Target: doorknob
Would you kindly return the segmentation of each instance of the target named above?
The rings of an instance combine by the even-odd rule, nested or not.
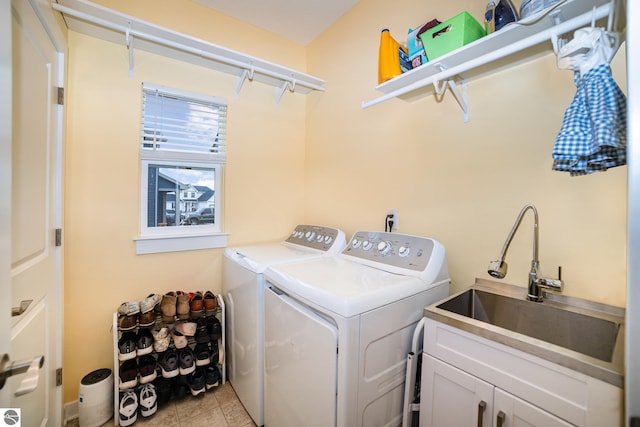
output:
[[[27,359],[17,362],[10,362],[8,354],[4,354],[0,362],[0,390],[5,386],[6,379],[14,375],[21,374],[26,372],[26,376],[24,377],[15,393],[16,397],[29,393],[35,390],[37,387],[39,379],[39,369],[44,365],[44,356],[39,356],[32,359]]]

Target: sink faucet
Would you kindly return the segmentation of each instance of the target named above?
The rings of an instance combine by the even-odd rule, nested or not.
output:
[[[561,278],[555,279],[538,277],[538,268],[539,264],[538,257],[538,214],[535,206],[528,204],[523,207],[518,216],[515,223],[510,232],[500,254],[499,259],[491,262],[488,268],[488,272],[493,278],[501,279],[505,277],[507,272],[507,264],[505,261],[505,257],[510,244],[527,210],[532,210],[534,218],[533,258],[531,264],[531,268],[528,279],[528,293],[527,298],[532,301],[538,302],[542,302],[543,298],[543,288],[551,289],[557,291],[561,291],[563,284]]]

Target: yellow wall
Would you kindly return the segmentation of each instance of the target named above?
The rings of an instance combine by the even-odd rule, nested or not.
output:
[[[123,301],[142,299],[151,293],[164,293],[170,290],[211,290],[217,293],[221,291],[222,250],[207,250],[136,256],[134,242],[139,226],[139,170],[138,149],[142,81],[226,98],[229,103],[228,135],[229,141],[225,183],[224,221],[231,245],[264,240],[280,240],[290,232],[292,224],[303,222],[302,196],[304,175],[305,97],[286,93],[276,108],[274,88],[258,83],[245,82],[238,100],[235,94],[235,77],[139,51],[135,52],[134,77],[128,77],[128,53],[127,48],[70,31],[67,101],[67,132],[65,166],[65,315],[64,345],[65,402],[76,400],[79,382],[84,375],[97,368],[113,366],[111,315]],[[264,35],[254,27],[239,28],[236,20],[233,27],[239,37],[262,39]],[[290,45],[283,43],[269,51],[263,46],[263,55],[270,52],[277,58]],[[302,56],[297,55],[289,65],[304,69]]]
[[[394,2],[364,0],[308,47],[308,72],[326,79],[327,93],[310,95],[307,106],[306,192],[305,219],[310,223],[335,222],[350,235],[358,229],[382,229],[387,209],[399,210],[399,232],[436,237],[446,246],[454,292],[472,285],[476,277],[490,278],[486,272],[489,261],[496,259],[520,209],[527,203],[535,203],[540,215],[540,270],[545,275],[554,277],[560,264],[565,285],[564,293],[620,306],[625,305],[626,259],[626,166],[578,178],[551,170],[553,145],[565,111],[575,94],[572,72],[557,69],[553,53],[468,84],[470,123],[464,123],[461,109],[449,91],[439,103],[433,95],[412,103],[396,99],[363,110],[360,104],[383,94],[374,90],[377,83],[377,53],[380,29],[387,27],[398,40],[405,38],[407,30],[435,17],[443,21],[465,9],[480,19],[486,2],[401,0]],[[532,220],[528,213],[506,256],[510,271],[504,281],[526,286],[532,251]],[[613,74],[624,92],[626,88],[624,46],[613,62]]]
[[[359,104],[380,94],[375,91],[379,29],[386,27],[400,40],[408,28],[434,17],[445,19],[466,8],[479,18],[483,6],[460,0],[437,2],[364,0],[307,48],[214,12],[188,0],[100,0],[106,6],[203,39],[324,78],[328,91],[305,96],[286,94],[276,109],[273,88],[257,83],[246,84],[236,100],[234,77],[136,50],[134,76],[129,78],[127,48],[70,32],[65,171],[65,402],[76,400],[79,381],[88,371],[112,365],[111,316],[121,302],[171,290],[221,290],[222,249],[136,256],[133,238],[138,234],[139,188],[138,143],[141,81],[224,97],[229,101],[228,164],[225,174],[225,226],[231,245],[283,238],[296,223],[308,222],[341,227],[349,236],[358,229],[382,229],[387,208],[399,209],[399,232],[436,237],[446,246],[454,291],[471,285],[475,277],[487,277],[486,267],[498,254],[521,206],[531,201],[540,212],[540,257],[542,273],[553,276],[562,264],[565,293],[620,306],[625,304],[626,166],[576,179],[551,170],[551,149],[564,112],[575,92],[570,72],[557,70],[552,54],[469,84],[471,122],[463,123],[461,110],[449,92],[440,103],[430,96],[411,104],[395,99],[363,111]],[[525,284],[531,256],[531,218],[526,218],[509,251],[507,283]],[[624,51],[614,59],[614,76],[625,91]]]

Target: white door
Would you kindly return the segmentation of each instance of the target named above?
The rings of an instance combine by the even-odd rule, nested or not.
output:
[[[0,0],[2,21],[1,51],[3,68],[1,99],[2,133],[0,156],[2,175],[0,190],[4,201],[0,210],[2,243],[0,247],[0,271],[2,283],[0,356],[7,353],[12,362],[32,361],[36,356],[44,356],[44,365],[38,370],[39,380],[34,390],[21,396],[19,392],[29,374],[21,374],[10,377],[0,393],[0,408],[19,408],[21,412],[21,426],[59,426],[62,421],[61,386],[56,384],[56,370],[62,366],[62,250],[56,243],[56,230],[61,225],[61,151],[62,107],[58,105],[57,87],[62,85],[62,72],[63,56],[48,34],[60,34],[60,29],[47,27],[40,19],[53,16],[49,9],[35,11],[30,0]],[[24,312],[9,315],[13,308],[23,305]],[[48,7],[46,2],[32,1],[36,7]]]
[[[494,412],[495,425],[498,427],[571,427],[571,424],[545,411],[498,388],[495,388],[494,399]]]

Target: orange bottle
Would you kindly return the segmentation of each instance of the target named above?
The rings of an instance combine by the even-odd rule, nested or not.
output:
[[[402,73],[400,62],[400,56],[399,52],[401,48],[400,44],[391,36],[389,29],[386,28],[381,31],[378,64],[378,85]]]

